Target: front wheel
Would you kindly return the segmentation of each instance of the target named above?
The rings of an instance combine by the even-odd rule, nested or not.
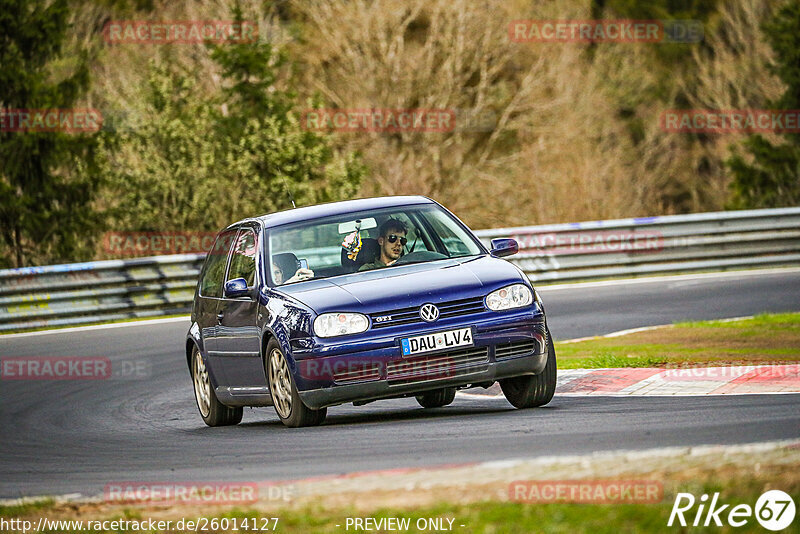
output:
[[[547,346],[548,354],[546,366],[540,374],[515,377],[500,380],[501,388],[507,400],[518,409],[542,406],[550,402],[554,394],[556,386],[557,370],[556,357],[552,339],[548,330],[547,335]]]
[[[445,406],[450,404],[455,400],[456,388],[442,388],[442,389],[426,392],[421,395],[416,396],[417,402],[424,408],[436,408]]]
[[[327,408],[316,410],[309,408],[302,402],[289,369],[288,363],[276,339],[271,339],[267,346],[265,366],[270,392],[276,412],[283,424],[289,427],[315,426],[321,424],[326,416]]]
[[[243,407],[229,407],[219,402],[211,385],[208,374],[208,370],[196,345],[192,354],[192,376],[196,402],[202,418],[207,425],[212,427],[219,426],[235,425],[242,421],[243,414]]]

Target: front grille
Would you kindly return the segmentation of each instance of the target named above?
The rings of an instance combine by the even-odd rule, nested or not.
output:
[[[538,349],[538,343],[534,340],[528,340],[524,341],[500,345],[497,345],[495,349],[495,357],[498,361],[500,359],[526,355],[530,354]]]
[[[335,383],[340,384],[347,384],[366,381],[379,380],[381,375],[380,365],[376,362],[366,363],[348,365],[348,369],[339,372],[335,372],[333,378]]]
[[[477,348],[473,347],[465,349],[432,355],[417,357],[394,361],[387,364],[387,379],[390,385],[429,381],[446,379],[488,370],[488,347]]]
[[[424,323],[419,314],[420,306],[416,306],[371,314],[372,326],[374,329],[392,326],[405,325],[419,323]],[[482,297],[474,297],[476,298],[463,299],[435,304],[440,312],[439,320],[447,318],[467,315],[481,312],[485,310],[484,302]]]

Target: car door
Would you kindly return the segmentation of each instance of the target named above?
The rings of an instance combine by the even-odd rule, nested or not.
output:
[[[218,326],[217,313],[222,297],[224,276],[227,268],[230,250],[237,234],[237,230],[229,230],[219,234],[212,248],[209,253],[200,276],[196,308],[196,320],[199,327],[205,353],[214,372],[215,379],[222,383],[226,381],[221,373],[216,350],[217,344]]]
[[[249,297],[229,298],[223,295],[217,311],[218,324],[217,349],[232,394],[253,394],[266,392],[266,379],[260,352],[260,337],[257,323],[258,319],[259,305],[257,298]],[[243,227],[237,236],[231,254],[226,280],[244,278],[247,282],[248,287],[257,287],[260,282],[257,271],[258,245],[259,241],[256,228]]]

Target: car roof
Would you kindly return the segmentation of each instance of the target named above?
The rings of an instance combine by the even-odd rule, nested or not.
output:
[[[242,220],[230,225],[228,229],[247,222],[258,222],[266,228],[273,227],[330,216],[341,215],[366,210],[420,204],[436,204],[433,200],[423,196],[390,196],[384,197],[359,199],[328,203],[291,209]]]

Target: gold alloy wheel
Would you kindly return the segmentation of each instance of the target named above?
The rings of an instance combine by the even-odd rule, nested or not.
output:
[[[279,349],[275,347],[270,354],[269,362],[270,384],[272,391],[274,404],[279,415],[282,419],[286,419],[290,416],[292,408],[291,379],[289,372],[288,365],[285,358]]]
[[[208,376],[208,372],[199,352],[195,351],[194,356],[194,367],[193,378],[195,394],[198,406],[202,416],[208,418],[210,411],[210,385]]]

